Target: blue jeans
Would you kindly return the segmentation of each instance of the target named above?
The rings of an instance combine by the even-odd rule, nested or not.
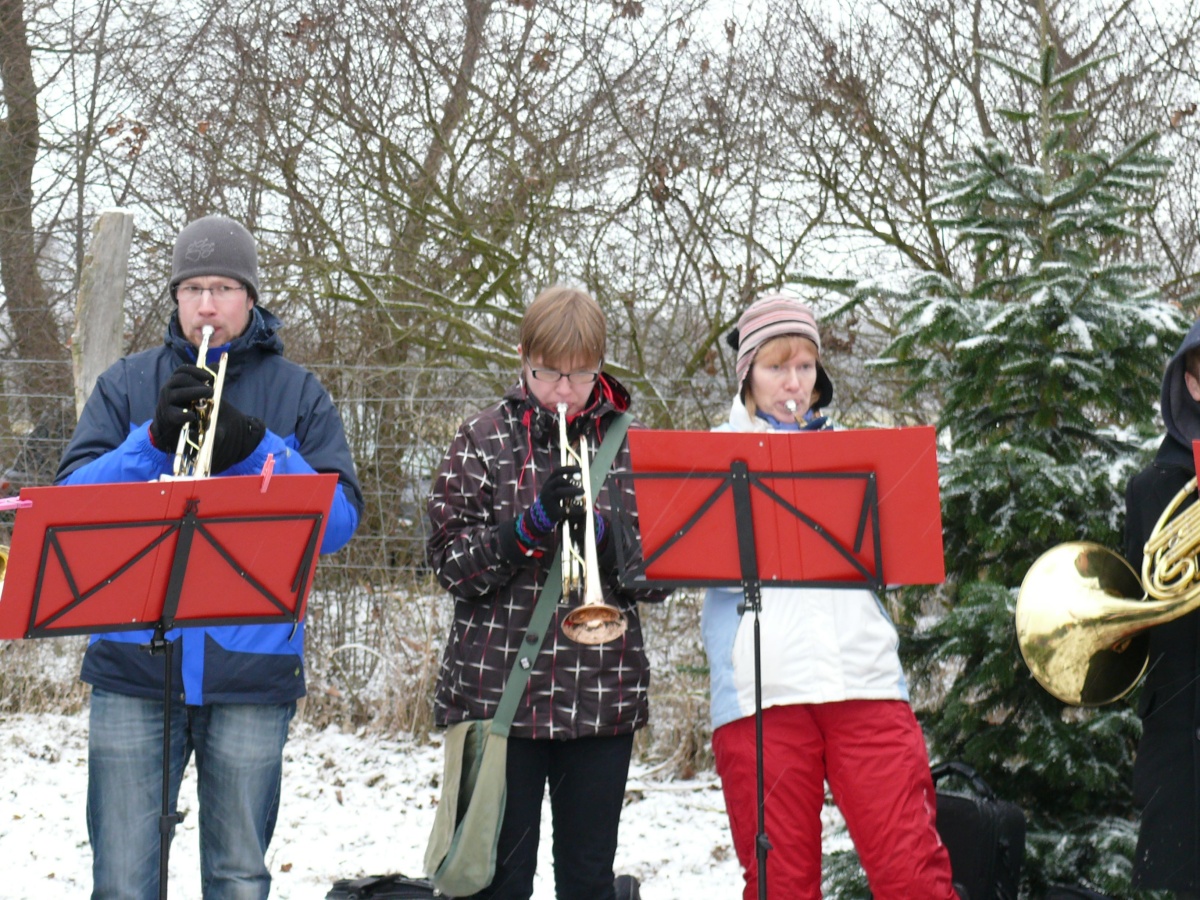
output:
[[[171,709],[170,810],[175,811],[183,772],[194,750],[198,782],[199,824],[202,893],[205,900],[261,900],[268,896],[271,878],[264,859],[277,817],[281,783],[282,752],[296,704],[260,705],[235,703],[188,707],[177,701]],[[87,825],[93,852],[93,900],[152,900],[158,896],[162,794],[162,702],[92,689],[90,713]]]

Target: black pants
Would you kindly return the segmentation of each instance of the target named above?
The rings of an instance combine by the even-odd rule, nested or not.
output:
[[[553,852],[557,900],[614,900],[613,863],[633,740],[632,734],[614,737],[600,737],[569,740],[536,740],[509,738],[507,753],[507,799],[498,848],[496,870],[492,885],[473,896],[473,900],[526,900],[532,896],[538,853],[541,808],[546,787],[549,783],[553,830]]]

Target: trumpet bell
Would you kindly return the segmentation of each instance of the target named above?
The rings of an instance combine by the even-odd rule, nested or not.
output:
[[[562,596],[565,603],[576,592],[582,594],[581,603],[562,619],[561,628],[568,640],[587,645],[598,645],[617,639],[625,633],[628,620],[619,609],[604,602],[599,573],[593,497],[591,484],[588,441],[583,437],[577,450],[570,449],[566,419],[567,404],[560,402],[557,406],[560,452],[560,465],[566,466],[573,461],[580,466],[583,491],[584,536],[581,547],[576,547],[568,527],[562,530],[561,549],[563,581]]]
[[[1016,606],[1016,628],[1018,641],[1024,660],[1037,681],[1051,694],[1065,703],[1082,706],[1099,706],[1122,698],[1134,688],[1147,667],[1150,641],[1145,628],[1164,618],[1164,603],[1146,600],[1137,574],[1121,556],[1107,548],[1091,542],[1068,542],[1051,548],[1036,560],[1021,583]]]
[[[603,644],[616,639],[625,633],[627,626],[626,616],[618,608],[602,603],[586,603],[575,608],[562,621],[562,631],[567,638],[580,644],[591,645]]]

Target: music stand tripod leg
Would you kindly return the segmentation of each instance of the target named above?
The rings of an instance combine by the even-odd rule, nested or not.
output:
[[[184,515],[180,522],[179,533],[163,606],[162,614],[148,648],[152,655],[162,654],[164,661],[162,779],[161,813],[159,822],[160,840],[159,867],[159,900],[166,900],[168,892],[168,869],[170,844],[174,828],[183,818],[177,811],[172,811],[170,801],[171,735],[174,644],[166,638],[166,631],[173,624],[178,608],[191,547],[198,524],[198,500],[190,499],[186,505]]]
[[[761,609],[761,584],[758,575],[756,550],[750,493],[750,477],[747,462],[735,459],[731,463],[730,478],[734,503],[742,581],[743,601],[739,606],[739,613],[753,612],[755,704],[755,729],[757,832],[755,842],[758,877],[758,900],[767,900],[767,857],[771,847],[765,824],[765,799],[763,721],[761,660],[761,635],[759,613]]]
[[[753,610],[755,690],[756,702],[755,714],[756,736],[756,786],[758,809],[758,833],[756,837],[756,856],[758,864],[759,884],[759,900],[767,900],[766,874],[767,856],[772,847],[766,830],[765,819],[764,750],[760,629],[759,612],[760,602]]]
[[[182,816],[170,809],[170,786],[173,654],[174,648],[173,643],[165,638],[165,628],[160,623],[146,649],[153,655],[162,655],[164,662],[162,761],[161,811],[159,819],[160,844],[159,857],[159,899],[164,900],[167,896],[167,883],[170,840],[175,826],[182,820]]]

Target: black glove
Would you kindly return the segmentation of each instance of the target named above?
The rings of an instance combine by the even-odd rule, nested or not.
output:
[[[182,365],[177,368],[160,390],[154,416],[149,429],[150,438],[155,447],[167,453],[174,453],[177,448],[180,432],[185,425],[199,420],[194,406],[198,401],[213,397],[212,375],[193,365]]]
[[[575,509],[582,511],[582,506],[577,506],[575,502],[585,494],[580,482],[581,472],[579,466],[564,466],[554,470],[544,483],[536,499],[523,517],[531,527],[530,533],[540,537],[547,535]]]
[[[609,519],[597,511],[594,513],[595,529],[595,538],[597,550],[597,560],[602,573],[615,571],[617,562],[616,544]],[[577,547],[583,547],[586,540],[586,515],[582,506],[578,506],[571,511],[568,517],[568,525],[572,539]]]
[[[540,545],[568,515],[575,505],[574,500],[584,494],[583,490],[577,480],[581,470],[576,466],[564,466],[553,471],[546,481],[534,502],[509,526],[502,526],[498,550],[502,558],[511,560],[540,554]]]
[[[615,534],[607,517],[597,513],[597,538],[598,560],[601,571],[608,573],[615,572],[617,568],[617,541],[620,537]]]
[[[217,474],[245,460],[257,447],[265,435],[266,429],[265,425],[260,419],[246,415],[228,403],[222,402],[217,412],[217,421],[211,469],[213,474]]]
[[[571,539],[577,546],[583,546],[586,536],[586,510],[583,503],[574,504],[568,509],[566,523]],[[597,540],[599,539],[603,525],[600,520],[600,516],[596,512],[595,519]]]

